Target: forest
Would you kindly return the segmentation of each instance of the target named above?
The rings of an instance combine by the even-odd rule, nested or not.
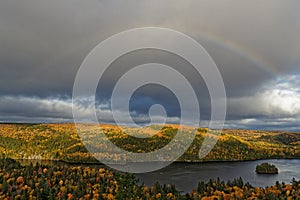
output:
[[[205,182],[201,181],[196,188],[189,193],[182,194],[172,185],[167,184],[163,185],[156,183],[150,187],[143,184],[138,184],[138,180],[131,174],[125,173],[118,173],[100,166],[96,167],[89,167],[77,165],[70,165],[58,164],[49,166],[39,164],[22,166],[20,163],[12,159],[2,159],[0,162],[0,199],[10,200],[11,199],[22,200],[47,199],[51,200],[58,199],[70,200],[74,199],[111,200],[118,199],[127,200],[146,200],[161,199],[166,200],[185,199],[189,200],[224,199],[300,199],[300,181],[293,180],[288,184],[276,182],[273,186],[264,188],[256,188],[245,182],[240,178],[225,182],[218,179]]]
[[[292,179],[290,184],[276,182],[273,186],[264,188],[256,188],[245,182],[240,178],[225,182],[218,179],[205,182],[199,180],[198,186],[189,193],[183,194],[170,184],[164,185],[157,183],[151,186],[140,184],[133,174],[117,172],[99,165],[92,167],[83,164],[99,162],[87,150],[78,135],[74,124],[0,124],[0,199],[92,199],[199,199],[300,199],[300,182]],[[158,125],[141,128],[118,127],[113,125],[100,125],[104,133],[106,138],[118,146],[132,152],[149,152],[160,148],[169,143],[175,136],[179,128],[185,135],[196,131],[196,136],[189,148],[178,160],[184,162],[227,161],[246,160],[251,160],[271,158],[300,158],[300,134],[291,132],[247,130],[222,130],[217,143],[210,153],[203,159],[198,159],[198,152],[205,137],[216,137],[207,128],[179,127],[175,125],[168,125],[162,126]],[[64,162],[51,165],[34,164],[26,165],[21,165],[17,159],[55,160]],[[136,138],[127,134],[130,130],[138,134],[147,134],[149,138]],[[89,125],[88,129],[93,133],[99,125]],[[112,152],[110,156],[116,159],[124,158]],[[87,141],[92,143],[95,139],[92,133]],[[96,146],[92,148],[104,148]]]
[[[221,132],[217,143],[209,154],[200,160],[198,156],[199,150],[205,137],[215,137],[208,129],[202,128],[188,127],[186,126],[179,129],[188,135],[195,131],[196,136],[189,148],[177,161],[197,162],[216,161],[232,161],[251,160],[275,158],[300,158],[300,133],[273,131],[251,130],[224,130]],[[93,154],[88,152],[77,133],[76,128],[74,124],[0,124],[0,158],[29,159],[59,160],[61,161],[81,163],[98,163]],[[88,128],[92,133],[87,139],[87,144],[97,152],[97,149],[105,148],[105,146],[93,146],[93,141],[97,140],[97,134],[93,133],[94,129],[100,126],[105,134],[106,138],[121,148],[133,152],[149,152],[160,148],[166,145],[173,139],[177,132],[179,126],[173,125],[167,125],[163,126],[157,125],[141,128],[120,127],[112,125],[90,125]],[[110,152],[105,155],[99,155],[104,157],[109,155],[111,159],[117,160],[122,158],[125,163],[127,159],[115,152]],[[125,134],[131,131],[140,134],[147,134],[149,138],[138,138]],[[177,147],[182,149],[182,146]]]

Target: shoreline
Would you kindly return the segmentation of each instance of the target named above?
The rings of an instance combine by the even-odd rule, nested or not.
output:
[[[199,164],[218,163],[238,163],[255,161],[259,161],[280,160],[300,160],[300,158],[265,158],[267,159],[261,158],[263,159],[257,159],[239,160],[227,160],[221,161],[217,160],[203,161],[175,161],[170,163],[170,164],[174,163],[179,164]],[[58,162],[67,164],[72,165],[92,165],[107,166],[106,164],[99,162],[76,162],[69,161],[57,159],[17,159],[11,158],[17,161],[28,161],[28,162],[32,161],[51,162]],[[158,162],[166,162],[164,161],[155,161]],[[137,163],[144,163],[142,162],[134,162]]]

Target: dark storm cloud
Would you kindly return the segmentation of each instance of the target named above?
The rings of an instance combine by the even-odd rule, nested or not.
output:
[[[0,112],[3,120],[27,120],[56,119],[72,120],[70,99],[76,73],[85,57],[97,44],[113,34],[135,27],[156,26],[171,28],[182,32],[194,38],[204,46],[216,63],[223,77],[228,97],[228,113],[227,117],[229,125],[239,124],[251,127],[260,126],[259,121],[265,120],[270,124],[269,119],[275,121],[282,118],[299,119],[297,95],[299,91],[299,79],[295,78],[299,72],[300,32],[300,3],[296,1],[258,1],[245,2],[228,0],[224,1],[143,1],[139,0],[127,2],[120,1],[42,0],[6,0],[0,2]],[[111,66],[98,88],[97,99],[100,107],[107,106],[102,112],[106,121],[110,121],[111,117],[108,110],[107,101],[114,83],[120,75],[130,67],[149,62],[154,60],[174,67],[187,76],[194,87],[200,100],[201,113],[203,120],[208,120],[210,115],[210,101],[206,86],[202,79],[196,76],[185,62],[167,53],[156,51],[139,51],[119,59]],[[165,91],[149,87],[139,91],[132,101],[136,112],[147,117],[147,110],[152,103],[160,102],[166,106],[172,117],[178,116],[178,107],[173,99],[172,95],[167,95]],[[248,124],[240,120],[257,119]],[[267,101],[275,102],[274,98],[281,103],[274,103],[270,106]],[[282,126],[288,127],[290,123],[286,122]],[[289,121],[294,124],[294,120]]]

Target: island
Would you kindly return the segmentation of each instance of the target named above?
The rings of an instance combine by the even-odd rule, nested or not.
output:
[[[274,165],[267,163],[263,163],[261,164],[256,166],[256,173],[261,174],[278,174],[278,168]]]

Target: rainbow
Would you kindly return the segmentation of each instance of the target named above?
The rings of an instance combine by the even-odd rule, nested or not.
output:
[[[205,32],[201,32],[201,35],[197,34],[197,36],[196,37],[192,36],[194,39],[198,41],[196,38],[200,38],[208,41],[221,46],[230,50],[240,56],[247,59],[260,68],[264,71],[272,75],[278,74],[279,72],[276,66],[272,63],[251,49],[241,45],[234,41],[219,35],[216,35],[211,33]]]

